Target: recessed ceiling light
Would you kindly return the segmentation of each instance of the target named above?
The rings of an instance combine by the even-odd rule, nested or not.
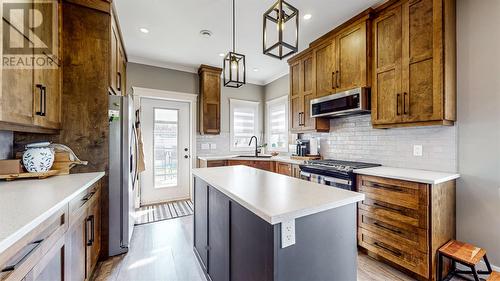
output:
[[[145,28],[140,28],[139,30],[143,33],[147,34],[148,32],[149,34],[149,30]]]
[[[211,37],[212,36],[212,32],[208,30],[201,30],[200,33],[201,36],[207,38]]]
[[[257,68],[253,68],[254,73],[255,72],[258,72],[260,70]]]
[[[219,53],[220,58],[221,57],[224,57],[226,55],[223,53]]]
[[[310,14],[306,14],[302,17],[306,20],[308,20],[312,18],[312,15]]]

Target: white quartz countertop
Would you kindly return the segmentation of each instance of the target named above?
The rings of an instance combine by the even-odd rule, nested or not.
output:
[[[380,167],[376,167],[361,169],[354,170],[354,173],[364,175],[375,176],[408,181],[430,184],[437,184],[456,179],[460,177],[460,174],[454,173],[449,173],[432,171],[415,169],[398,168],[381,166]]]
[[[249,157],[242,157],[238,155],[219,155],[217,156],[198,156],[198,159],[207,161],[224,160],[230,160],[228,159],[237,160],[244,160],[265,161],[275,161],[288,163],[295,164],[302,164],[305,162],[302,160],[291,159],[291,157],[287,156],[273,156],[269,158],[256,157],[252,157],[250,154]]]
[[[81,192],[96,182],[104,176],[104,172],[96,172],[94,173],[84,173],[50,177],[46,179],[32,180],[17,180],[10,182],[0,182],[0,254],[52,215]]]
[[[358,202],[364,200],[364,194],[326,186],[275,173],[239,165],[221,167],[193,169],[193,174],[266,221],[271,224],[275,224]]]

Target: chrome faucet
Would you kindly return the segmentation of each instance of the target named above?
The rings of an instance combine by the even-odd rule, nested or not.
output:
[[[251,144],[253,139],[255,138],[255,157],[258,157],[258,147],[257,138],[256,136],[252,136],[250,139],[249,143],[249,147]]]

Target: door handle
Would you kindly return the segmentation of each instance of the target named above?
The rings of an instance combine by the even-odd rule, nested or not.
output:
[[[21,257],[15,258],[14,259],[11,263],[6,265],[4,268],[0,269],[0,273],[6,272],[13,271],[27,259],[41,244],[44,240],[45,239],[41,239],[28,244],[23,248],[26,252]]]
[[[335,81],[336,76],[336,72],[334,71],[333,70],[332,75],[331,80],[332,78],[331,85],[332,89],[335,89],[336,87],[336,79]]]
[[[190,157],[188,155],[184,155],[184,158],[187,159]]]
[[[119,72],[117,72],[117,79],[118,77],[117,81],[118,79],[117,84],[117,90],[120,91],[121,91],[121,81],[122,83],[121,73]]]
[[[42,86],[43,102],[43,109],[42,116],[46,116],[46,107],[47,109],[46,100],[47,94],[46,90],[46,86]]]

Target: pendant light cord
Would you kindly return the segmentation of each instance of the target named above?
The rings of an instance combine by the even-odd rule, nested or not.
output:
[[[235,0],[233,0],[233,52],[235,52]]]

